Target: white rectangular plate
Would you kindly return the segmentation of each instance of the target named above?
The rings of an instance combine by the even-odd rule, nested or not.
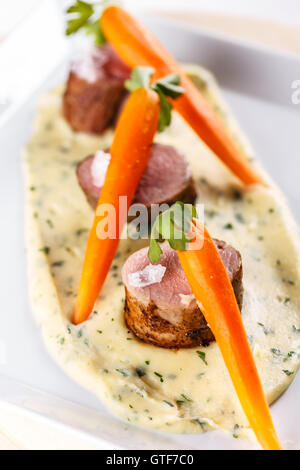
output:
[[[82,432],[88,433],[102,445],[108,448],[189,449],[228,449],[255,448],[251,443],[233,440],[230,436],[215,432],[204,435],[183,436],[162,434],[141,430],[120,421],[111,415],[96,398],[68,378],[49,357],[44,348],[39,330],[35,323],[28,303],[23,221],[23,186],[21,149],[29,138],[38,96],[58,83],[65,77],[66,63],[55,69],[45,83],[31,97],[0,129],[1,167],[0,177],[1,209],[1,260],[0,269],[2,326],[0,332],[0,399],[29,412],[33,412]],[[179,60],[198,63],[210,69],[217,77],[228,101],[264,165],[281,187],[289,200],[296,218],[300,221],[299,155],[300,141],[299,136],[300,106],[292,103],[292,83],[300,77],[300,57],[256,48],[175,23],[146,18],[145,22]],[[281,440],[289,448],[300,448],[299,422],[300,418],[300,406],[297,397],[300,393],[300,374],[283,397],[271,408]]]

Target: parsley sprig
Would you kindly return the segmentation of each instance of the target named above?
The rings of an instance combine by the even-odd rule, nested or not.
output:
[[[76,2],[69,7],[66,11],[67,15],[67,20],[66,35],[70,35],[74,34],[83,29],[87,35],[93,36],[94,40],[94,44],[97,46],[104,44],[106,40],[100,26],[99,19],[104,8],[109,5],[107,1],[100,1],[92,3],[89,3],[82,0],[76,0]]]
[[[148,252],[148,256],[151,263],[159,262],[162,250],[159,244],[167,240],[173,250],[185,251],[191,241],[188,235],[193,218],[197,217],[197,213],[196,208],[192,205],[183,203],[178,201],[166,211],[159,215],[153,225],[151,233],[150,244]]]
[[[165,128],[171,124],[172,112],[172,104],[167,100],[167,96],[175,100],[185,92],[184,88],[180,87],[180,78],[178,74],[170,74],[154,82],[150,86],[150,80],[155,71],[152,67],[140,66],[133,69],[131,78],[125,81],[125,88],[131,92],[140,88],[150,88],[157,92],[160,98],[161,110],[158,128],[159,132],[162,132]]]

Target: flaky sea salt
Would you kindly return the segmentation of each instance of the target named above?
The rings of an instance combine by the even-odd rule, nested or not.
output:
[[[138,287],[140,288],[149,286],[161,282],[163,278],[166,271],[166,267],[159,264],[155,265],[150,264],[143,269],[143,270],[128,274],[128,280],[129,284],[133,287]]]
[[[181,300],[181,304],[184,306],[188,307],[190,304],[195,298],[193,294],[186,295],[184,294],[179,294]]]
[[[91,166],[91,171],[93,180],[93,184],[97,187],[103,187],[105,180],[107,170],[111,159],[111,155],[102,151],[101,151],[96,152],[96,153]]]
[[[98,48],[84,48],[79,52],[77,53],[71,66],[72,71],[80,78],[90,83],[95,83],[103,74],[101,67],[104,65],[107,60],[106,55],[100,52]]]

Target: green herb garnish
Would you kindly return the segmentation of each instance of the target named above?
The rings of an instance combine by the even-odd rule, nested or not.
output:
[[[68,19],[67,24],[66,34],[69,35],[73,34],[77,32],[86,25],[89,19],[94,13],[94,6],[89,3],[85,2],[81,0],[77,0],[75,4],[71,5],[65,12],[73,17]]]
[[[142,88],[149,88],[150,80],[154,72],[154,70],[152,67],[148,67],[144,66],[145,67],[135,67],[132,71],[130,79],[126,80],[125,82],[125,86],[128,91],[132,92],[137,89]]]
[[[99,46],[104,44],[107,42],[102,30],[100,24],[99,20],[97,20],[93,22],[87,22],[85,26],[85,31],[87,35],[93,36],[95,46]]]
[[[167,240],[172,249],[181,251],[185,251],[191,241],[188,234],[193,218],[197,216],[196,208],[190,204],[184,204],[181,202],[177,202],[169,208],[170,209],[159,215],[154,223],[152,228],[148,256],[151,263],[159,262],[162,250],[159,244]]]
[[[67,20],[66,35],[70,35],[74,34],[83,29],[87,35],[93,36],[95,45],[98,46],[106,43],[106,39],[101,29],[99,20],[101,13],[103,7],[106,2],[97,2],[97,5],[94,5],[81,0],[75,0],[77,1],[66,10],[67,16]]]
[[[182,95],[185,91],[184,88],[180,87],[180,78],[178,74],[170,74],[156,81],[150,85],[150,80],[155,71],[153,68],[140,66],[133,69],[131,76],[131,78],[125,81],[125,88],[131,92],[140,88],[150,88],[158,93],[160,99],[161,109],[158,127],[159,132],[162,132],[171,123],[172,111],[172,106],[166,98],[169,97],[175,99]]]

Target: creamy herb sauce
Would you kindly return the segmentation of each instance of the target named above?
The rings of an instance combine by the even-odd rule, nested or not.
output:
[[[110,145],[112,138],[111,130],[100,138],[72,132],[61,115],[62,88],[46,95],[40,104],[33,136],[26,150],[27,218],[27,238],[30,292],[33,309],[42,331],[47,347],[60,365],[76,380],[99,396],[115,413],[131,423],[171,432],[198,433],[212,429],[222,429],[231,432],[233,436],[252,435],[235,393],[217,345],[213,343],[210,347],[176,351],[166,350],[140,343],[126,327],[123,314],[124,294],[120,271],[125,259],[133,252],[146,245],[146,241],[122,241],[106,282],[90,319],[80,326],[73,326],[70,322],[78,286],[88,233],[93,214],[77,182],[75,172],[77,163],[86,156]],[[300,292],[298,232],[282,195],[265,174],[270,185],[269,189],[255,188],[246,191],[181,119],[174,112],[173,125],[155,139],[159,142],[173,145],[184,153],[189,160],[199,194],[199,202],[205,203],[207,225],[212,235],[228,242],[241,252],[243,260],[245,293],[244,298],[243,319],[267,397],[270,404],[284,391],[294,377],[299,364],[300,342]],[[195,66],[188,66],[187,70],[226,122],[249,158],[253,158],[252,152],[229,113],[219,94],[216,84],[208,73]]]

